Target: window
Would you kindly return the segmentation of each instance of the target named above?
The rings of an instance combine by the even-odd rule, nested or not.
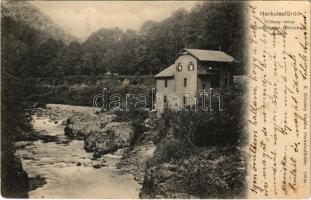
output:
[[[177,67],[177,71],[182,71],[182,67],[181,63],[178,63]]]
[[[189,72],[190,71],[193,71],[194,69],[194,65],[191,61],[188,67]]]
[[[168,83],[167,79],[165,79],[165,89],[167,87]]]
[[[183,104],[185,107],[186,103],[186,96],[183,96]]]
[[[167,102],[167,98],[168,97],[164,96],[164,104],[168,103]]]
[[[187,85],[187,78],[184,78],[184,87],[188,86]]]

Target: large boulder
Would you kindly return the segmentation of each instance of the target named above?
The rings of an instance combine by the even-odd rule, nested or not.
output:
[[[120,148],[128,147],[131,143],[134,138],[134,129],[130,122],[112,122],[111,123],[107,123],[105,127],[100,130],[95,131],[86,136],[84,142],[84,147],[87,152],[94,152],[94,157],[98,157],[102,155],[107,153],[112,152]]]
[[[69,138],[81,140],[85,139],[85,137],[92,133],[95,133],[102,130],[108,122],[109,122],[113,121],[111,119],[115,116],[102,114],[99,115],[82,113],[74,113],[76,114],[72,116],[67,119],[67,121],[66,126],[64,130],[65,131],[65,135],[69,137]]]
[[[113,114],[108,115],[104,113],[99,114],[77,113],[75,115],[67,119],[65,130],[65,135],[73,139],[84,140],[84,147],[87,152],[94,152],[94,157],[98,157],[102,155],[107,153],[112,152],[120,148],[128,147],[131,143],[134,138],[134,128],[130,122],[113,122],[117,115]]]

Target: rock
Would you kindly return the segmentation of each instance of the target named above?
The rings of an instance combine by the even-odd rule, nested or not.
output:
[[[83,140],[85,136],[85,132],[81,132],[81,130],[73,128],[72,125],[66,125],[66,127],[64,129],[65,135],[70,138],[79,140]]]
[[[89,134],[91,135],[85,140],[85,147],[84,147],[87,152],[94,152],[94,157],[97,158],[104,154],[111,152],[116,151],[118,147],[116,141],[115,143],[116,138],[115,134],[113,131],[109,130],[102,134],[102,133]]]
[[[37,135],[38,139],[42,140],[44,143],[53,142],[58,142],[59,140],[60,139],[56,136],[48,135],[38,135],[38,137]]]
[[[134,139],[134,129],[130,122],[113,122],[117,117],[117,115],[113,114],[100,113],[96,114],[87,112],[85,113],[81,112],[77,112],[72,116],[67,119],[66,124],[64,131],[66,136],[72,139],[84,140],[84,149],[88,152],[94,152],[93,157],[94,159],[99,157],[104,154],[115,151],[120,148],[128,147]]]
[[[69,137],[70,138],[75,139],[82,140],[91,133],[94,133],[99,131],[104,128],[107,122],[107,118],[106,115],[95,115],[80,113],[75,113],[75,115],[71,117],[68,118],[66,122],[66,126],[64,130],[65,131],[65,135]]]
[[[31,191],[43,186],[47,183],[46,180],[46,178],[39,175],[36,176],[31,178],[29,178],[29,191]]]
[[[123,155],[121,160],[117,165],[120,169],[125,170],[134,175],[134,179],[140,184],[142,185],[144,180],[145,170],[146,170],[147,162],[151,157],[152,159],[155,149],[155,144],[151,141],[149,141],[153,139],[151,137],[147,137],[145,136],[150,134],[150,132],[145,132],[135,141],[138,141],[138,145],[136,142],[133,148],[129,148]]]
[[[93,168],[97,169],[101,168],[101,165],[100,164],[96,164],[92,166],[94,167]]]
[[[38,134],[34,133],[36,132],[30,131],[20,131],[20,133],[16,135],[15,140],[18,141],[34,141],[38,140]]]
[[[81,166],[81,162],[79,162],[75,165],[77,166]]]
[[[59,121],[55,121],[54,124],[57,124],[58,122]]]
[[[134,129],[130,123],[126,122],[111,122],[113,123],[108,123],[103,129],[99,131],[95,131],[89,134],[85,139],[84,143],[84,147],[87,152],[94,152],[94,157],[97,158],[104,154],[115,151],[119,148],[129,147],[134,137]]]
[[[83,113],[75,113],[75,115],[67,119],[66,125],[64,130],[66,136],[73,139],[84,140],[84,147],[87,152],[94,152],[93,158],[97,158],[104,154],[115,151],[120,148],[128,147],[131,143],[134,137],[134,129],[130,122],[112,122],[117,116],[114,114],[110,114],[108,115],[104,113],[96,115],[95,114]]]

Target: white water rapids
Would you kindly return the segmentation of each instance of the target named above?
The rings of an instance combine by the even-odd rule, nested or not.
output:
[[[32,121],[34,129],[38,134],[42,134],[47,137],[47,140],[40,140],[31,142],[25,141],[17,143],[18,149],[16,155],[21,158],[24,170],[28,173],[29,178],[41,177],[45,178],[46,184],[29,192],[29,198],[139,198],[139,191],[141,187],[134,179],[133,175],[124,173],[115,167],[122,155],[122,149],[112,154],[108,154],[96,160],[92,160],[92,154],[86,152],[83,148],[83,141],[68,139],[64,134],[64,127],[59,120],[56,123],[47,117],[38,117],[34,116]]]

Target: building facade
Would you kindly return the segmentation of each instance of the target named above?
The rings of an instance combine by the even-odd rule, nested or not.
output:
[[[233,63],[236,62],[233,57],[221,51],[204,50],[196,49],[183,49],[177,56],[174,63],[156,75],[156,87],[157,91],[156,98],[156,108],[159,110],[163,110],[164,106],[174,109],[179,109],[188,106],[192,106],[196,104],[198,94],[202,91],[208,91],[212,88],[223,88],[230,87],[233,82]]]

